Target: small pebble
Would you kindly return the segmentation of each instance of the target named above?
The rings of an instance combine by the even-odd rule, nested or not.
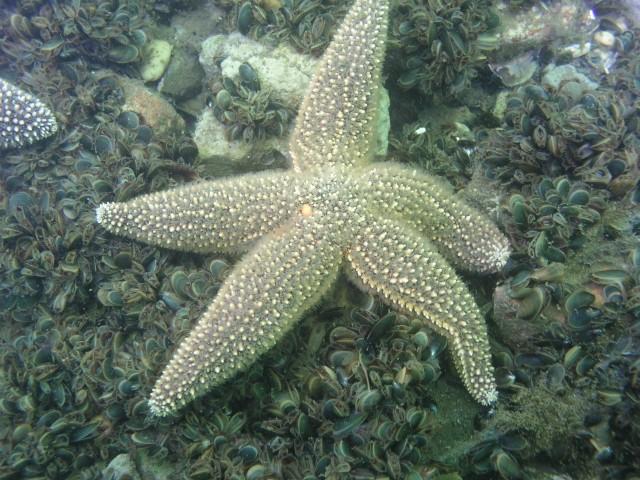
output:
[[[594,35],[594,41],[595,41],[602,46],[608,48],[612,48],[615,42],[615,36],[612,32],[608,31],[597,31]]]

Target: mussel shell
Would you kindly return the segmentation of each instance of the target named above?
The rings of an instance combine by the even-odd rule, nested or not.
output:
[[[238,11],[237,24],[238,31],[244,35],[248,34],[250,29],[253,22],[253,15],[252,2],[248,1],[241,5]]]
[[[140,120],[138,114],[132,111],[124,111],[118,116],[117,121],[120,125],[128,129],[134,130],[138,128],[140,124]]]
[[[111,61],[121,64],[125,64],[135,62],[139,58],[140,54],[139,49],[135,46],[131,44],[124,45],[117,45],[111,48],[107,53],[107,58]]]

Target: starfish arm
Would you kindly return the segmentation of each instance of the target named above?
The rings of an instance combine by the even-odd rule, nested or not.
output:
[[[486,273],[500,271],[505,264],[510,254],[509,241],[487,217],[458,199],[443,179],[395,163],[386,163],[368,167],[358,183],[365,191],[363,195],[372,200],[376,207],[407,223],[414,229],[427,237],[446,258],[460,268],[471,271]]]
[[[453,351],[454,360],[464,384],[475,400],[484,405],[493,404],[497,396],[486,326],[477,306],[463,283],[431,244],[407,226],[397,222],[372,218],[366,227],[361,229],[347,254],[348,267],[355,280],[367,290],[380,296],[389,304],[405,313],[417,315],[440,334],[446,336]]]
[[[150,399],[151,412],[160,416],[171,414],[192,400],[220,384],[251,364],[261,355],[274,346],[305,312],[317,303],[335,281],[342,262],[342,250],[312,219],[298,218],[260,241],[255,247],[235,268],[223,285],[214,300],[191,333],[181,344],[154,387]]]
[[[387,26],[388,0],[356,0],[324,54],[311,81],[306,95],[299,111],[295,129],[290,142],[290,152],[293,162],[293,168],[297,171],[331,165],[355,165],[367,163],[373,152],[377,105],[380,86],[381,67],[384,57]]]
[[[103,203],[96,210],[96,220],[110,232],[155,245],[181,251],[217,252],[244,251],[259,238],[283,223],[297,211],[296,199],[303,181],[291,173],[278,171],[258,173],[193,184],[166,191],[145,195],[123,203]]]

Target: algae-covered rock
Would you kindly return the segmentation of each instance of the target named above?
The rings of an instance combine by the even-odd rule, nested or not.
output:
[[[200,57],[200,62],[207,75],[214,77],[220,73],[219,68],[224,77],[235,79],[238,75],[240,65],[247,62],[256,71],[262,88],[270,90],[274,99],[280,102],[288,108],[296,110],[303,97],[317,62],[315,58],[298,53],[288,46],[282,45],[274,48],[268,47],[252,40],[238,33],[233,33],[229,35],[214,35],[203,42]],[[221,58],[225,59],[219,64]]]
[[[542,85],[556,93],[567,95],[576,101],[586,93],[598,89],[598,83],[591,80],[583,74],[577,71],[573,65],[565,64],[567,65],[551,65],[546,68],[542,80]]]
[[[170,62],[173,46],[165,40],[156,39],[149,42],[145,47],[143,51],[143,55],[144,59],[140,68],[141,77],[145,82],[156,81],[161,78]]]
[[[159,91],[178,100],[182,100],[190,98],[198,94],[202,87],[202,83],[204,76],[204,71],[198,61],[196,54],[185,49],[179,48],[175,50],[165,74],[159,86]]]
[[[143,449],[136,452],[136,465],[137,465],[142,478],[145,480],[169,480],[177,478],[176,466],[168,461],[157,458],[155,458]]]
[[[250,143],[239,140],[229,140],[225,132],[227,127],[216,118],[211,110],[206,110],[198,119],[193,137],[198,149],[199,155],[211,175],[258,169],[262,169],[266,165],[261,165],[258,159],[261,155],[260,152],[277,151],[284,157],[288,148],[288,137],[271,137]]]
[[[157,133],[161,134],[173,132],[179,133],[185,130],[185,122],[168,101],[163,98],[160,94],[145,87],[141,81],[124,77],[119,77],[119,82],[124,92],[125,100],[123,107],[123,111],[133,111],[139,114],[148,125]]]
[[[559,395],[554,393],[541,382],[532,388],[519,390],[515,395],[510,398],[511,408],[500,405],[490,423],[500,432],[518,431],[527,441],[531,447],[527,450],[527,455],[532,457],[541,452],[545,452],[555,458],[565,458],[571,455],[571,450],[577,448],[570,440],[575,438],[575,433],[583,427],[583,420],[589,405],[588,400],[578,395]]]

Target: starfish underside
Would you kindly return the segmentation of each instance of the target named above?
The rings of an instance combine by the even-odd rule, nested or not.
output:
[[[322,59],[303,102],[289,147],[293,168],[200,183],[140,197],[129,202],[102,204],[97,210],[97,220],[111,232],[163,247],[194,252],[248,252],[233,270],[192,332],[181,344],[151,392],[150,407],[155,415],[167,416],[251,364],[274,345],[328,291],[341,271],[345,271],[357,285],[381,298],[392,307],[423,320],[430,327],[448,338],[460,376],[471,395],[485,406],[495,401],[496,393],[486,327],[473,298],[450,264],[473,272],[495,272],[503,266],[509,253],[507,240],[490,221],[460,201],[440,179],[395,163],[372,163],[376,110],[387,25],[388,1],[356,0]]]

